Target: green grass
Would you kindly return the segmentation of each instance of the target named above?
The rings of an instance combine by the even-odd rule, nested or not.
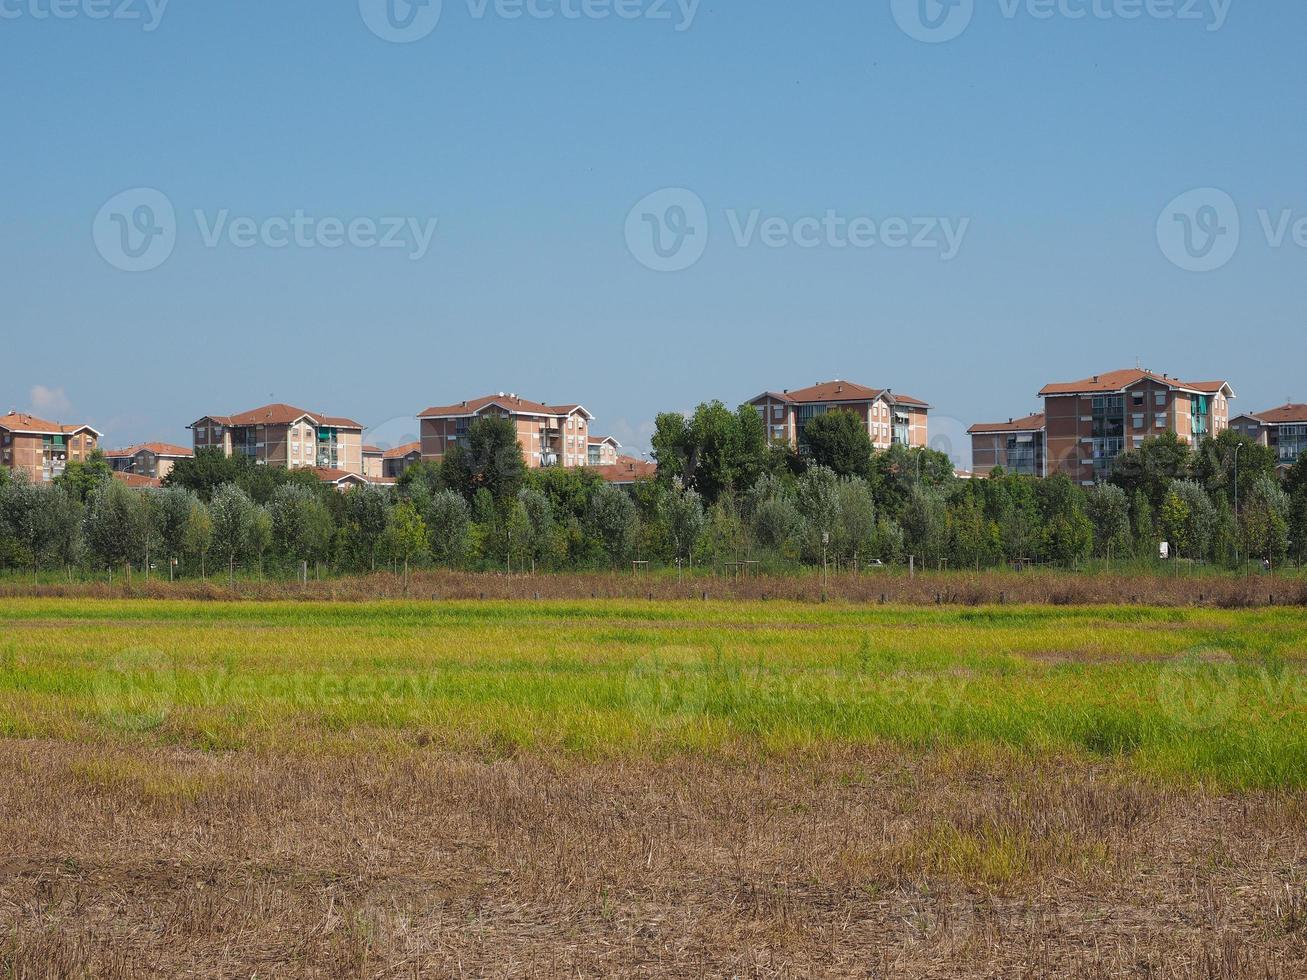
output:
[[[1100,607],[913,608],[633,601],[403,604],[223,603],[6,599],[0,609],[0,735],[87,741],[143,741],[217,750],[284,752],[399,750],[432,745],[498,752],[541,750],[596,755],[795,750],[886,741],[925,750],[962,745],[997,745],[1028,753],[1066,753],[1117,760],[1147,773],[1233,788],[1299,788],[1307,785],[1307,613],[1297,609],[1233,611]]]

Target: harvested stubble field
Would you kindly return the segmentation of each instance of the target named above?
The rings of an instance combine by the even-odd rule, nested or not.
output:
[[[0,610],[0,976],[741,976],[1266,978],[1307,976],[1307,613],[1300,609],[1229,610],[1107,606],[934,608],[769,602],[536,601],[336,604],[5,598]]]

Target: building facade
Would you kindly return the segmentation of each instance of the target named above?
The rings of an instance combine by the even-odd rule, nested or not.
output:
[[[1231,421],[1231,427],[1262,445],[1276,449],[1281,467],[1292,467],[1307,451],[1307,404],[1290,403],[1264,412],[1241,415]]]
[[[194,457],[193,450],[164,443],[153,442],[134,446],[128,448],[106,451],[105,455],[114,473],[127,473],[162,480],[168,476],[178,461]]]
[[[87,425],[66,425],[21,413],[12,412],[0,417],[0,466],[15,474],[23,473],[34,483],[49,482],[61,475],[69,462],[85,462],[98,447],[101,433]]]
[[[974,477],[986,477],[998,467],[1006,472],[1041,477],[1046,475],[1045,418],[1041,412],[1019,419],[1011,419],[1003,423],[979,423],[968,429],[972,442],[972,468],[969,474]]]
[[[786,389],[780,392],[765,392],[750,401],[764,421],[770,444],[785,446],[802,454],[808,450],[802,434],[809,419],[834,411],[852,411],[866,425],[874,447],[883,450],[895,445],[922,448],[928,446],[928,414],[931,406],[921,400],[886,389],[871,388],[848,381],[836,380],[797,390]]]
[[[205,416],[191,425],[195,452],[213,448],[228,456],[246,456],[258,464],[284,468],[326,468],[361,474],[364,470],[362,425],[347,418],[327,416],[283,404],[274,404],[235,415],[225,416]]]
[[[1229,402],[1236,394],[1226,381],[1182,381],[1168,375],[1139,369],[1115,371],[1072,382],[1047,384],[1038,394],[1044,401],[1046,474],[1064,474],[1084,485],[1091,485],[1108,477],[1113,461],[1122,452],[1140,447],[1145,439],[1170,431],[1195,448],[1205,437],[1217,435],[1229,425]]]
[[[590,426],[594,418],[582,405],[548,405],[531,401],[514,394],[500,393],[451,405],[428,408],[419,415],[421,459],[428,461],[440,461],[448,450],[455,445],[466,445],[471,423],[480,417],[497,416],[510,420],[514,426],[528,468],[563,467],[584,467],[589,465]]]
[[[621,446],[614,437],[604,436],[590,436],[588,444],[588,450],[587,465],[591,467],[610,466],[617,463]]]
[[[397,479],[410,467],[421,459],[421,442],[413,442],[387,450],[383,453],[382,470],[382,477]]]

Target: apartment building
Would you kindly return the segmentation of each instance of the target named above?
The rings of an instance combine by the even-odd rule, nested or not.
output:
[[[362,475],[369,479],[378,479],[383,476],[385,451],[380,447],[365,444],[362,448],[362,458],[363,462]]]
[[[176,463],[184,459],[193,458],[194,454],[191,449],[158,442],[152,442],[121,449],[109,450],[104,452],[113,472],[130,474],[162,480],[170,474]]]
[[[63,473],[68,463],[86,461],[98,447],[101,433],[87,425],[67,425],[42,419],[31,415],[11,411],[0,418],[0,466],[15,474],[24,473],[34,483],[49,482]]]
[[[203,417],[191,425],[194,450],[217,449],[227,456],[245,456],[259,464],[285,468],[329,468],[362,475],[364,468],[362,436],[363,426],[347,418],[329,416],[278,403],[234,415]]]
[[[1206,437],[1217,435],[1229,425],[1229,402],[1236,394],[1226,381],[1187,381],[1141,369],[1114,371],[1073,382],[1059,382],[1046,385],[1039,393],[1045,404],[1046,474],[1063,473],[1087,486],[1108,477],[1115,457],[1125,450],[1137,448],[1146,439],[1170,431],[1195,447]]]
[[[1231,427],[1262,445],[1277,449],[1280,467],[1292,467],[1307,451],[1307,404],[1290,403],[1264,412],[1241,415],[1230,421]]]
[[[618,456],[621,446],[615,438],[608,436],[590,436],[588,445],[587,465],[591,467],[609,466],[614,465],[618,462]]]
[[[438,462],[453,445],[466,445],[471,424],[478,418],[492,416],[507,417],[514,425],[528,468],[589,466],[590,427],[594,417],[581,405],[548,405],[525,399],[518,395],[503,392],[450,405],[428,408],[419,415],[421,459]]]
[[[387,478],[398,479],[408,468],[421,459],[421,442],[413,442],[384,451],[383,455],[382,476]]]
[[[1013,418],[1005,422],[975,424],[968,431],[972,441],[972,464],[971,477],[986,477],[1000,466],[1006,472],[1039,477],[1046,475],[1045,416],[1041,412],[1021,418]]]
[[[848,381],[834,380],[798,390],[786,389],[780,392],[765,392],[748,402],[757,409],[767,428],[769,441],[774,445],[784,445],[803,454],[807,449],[803,436],[804,427],[811,418],[834,411],[852,411],[866,424],[873,444],[877,449],[887,449],[894,445],[922,448],[928,445],[928,413],[931,406],[924,401],[886,389],[872,388]]]

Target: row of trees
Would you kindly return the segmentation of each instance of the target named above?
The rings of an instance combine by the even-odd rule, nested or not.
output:
[[[528,470],[510,421],[487,417],[472,424],[466,446],[452,449],[440,463],[418,463],[392,488],[362,487],[340,494],[320,484],[312,472],[275,469],[205,451],[175,467],[162,489],[136,491],[112,479],[102,458],[74,464],[48,487],[0,476],[0,567],[146,569],[176,560],[183,575],[316,569],[356,571],[430,564],[450,567],[578,569],[620,566],[633,558],[687,566],[753,558],[773,567],[873,560],[981,568],[1017,561],[1060,563],[1152,557],[1164,539],[1178,556],[1231,565],[1242,559],[1302,560],[1307,542],[1307,460],[1280,479],[1273,452],[1229,431],[1194,452],[1170,435],[1120,456],[1109,481],[1086,489],[1061,476],[1041,480],[999,472],[984,480],[957,480],[948,457],[926,449],[873,450],[865,425],[851,413],[835,412],[807,422],[804,455],[769,446],[761,420],[751,406],[732,411],[714,401],[689,416],[660,415],[653,441],[659,477],[623,490],[585,469]]]

